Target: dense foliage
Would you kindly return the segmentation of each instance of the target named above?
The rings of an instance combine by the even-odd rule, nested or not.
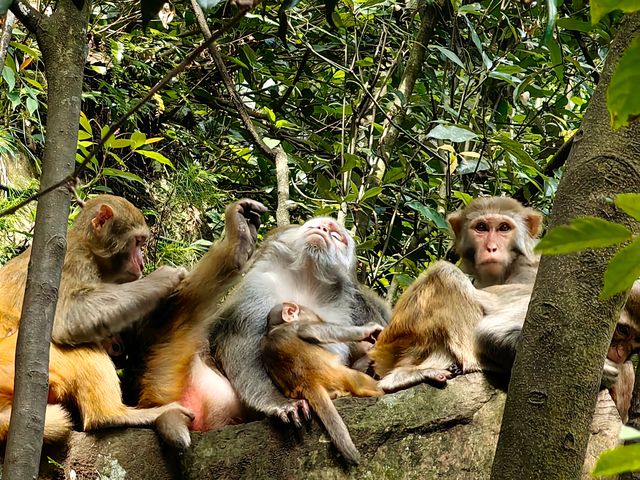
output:
[[[362,280],[382,292],[405,286],[429,261],[444,256],[448,248],[445,215],[478,194],[509,194],[547,210],[556,188],[562,159],[553,157],[578,129],[620,14],[607,14],[592,26],[587,5],[581,0],[559,3],[557,21],[549,23],[546,4],[538,2],[424,0],[399,3],[387,0],[347,1],[339,3],[333,15],[336,29],[327,24],[322,4],[304,1],[289,9],[287,39],[279,35],[278,7],[274,2],[263,3],[218,43],[232,79],[267,146],[281,146],[288,155],[292,222],[316,214],[340,215],[358,238]],[[196,260],[211,239],[220,234],[222,208],[231,199],[247,196],[261,200],[276,211],[276,169],[248,134],[210,56],[206,53],[158,94],[100,152],[83,178],[82,196],[106,190],[125,195],[146,210],[157,240],[148,251],[153,262],[186,264]],[[181,2],[167,8],[142,31],[138,3],[127,0],[95,2],[90,29],[79,152],[92,147],[104,130],[203,39],[190,2]],[[46,87],[40,53],[34,40],[18,24],[14,31],[0,85],[0,162],[21,157],[36,173],[43,146]],[[0,219],[0,263],[24,246],[31,226],[32,212],[24,209],[19,215]],[[38,186],[28,179],[20,185],[9,184],[0,208],[15,202]],[[223,2],[208,13],[209,28],[216,30],[233,15],[231,7]],[[411,56],[424,49],[424,61],[416,72]]]

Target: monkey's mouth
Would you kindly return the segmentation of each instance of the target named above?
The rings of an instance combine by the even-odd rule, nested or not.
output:
[[[330,243],[330,237],[326,233],[321,230],[312,230],[307,235],[307,243],[314,246],[321,248],[327,248]]]

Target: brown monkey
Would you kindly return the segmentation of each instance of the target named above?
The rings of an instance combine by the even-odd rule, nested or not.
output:
[[[53,328],[49,370],[50,374],[49,403],[45,419],[45,442],[65,439],[72,425],[64,406],[71,404],[78,408],[84,429],[89,430],[103,427],[151,424],[162,412],[176,410],[189,417],[189,411],[176,404],[148,409],[135,409],[122,404],[119,382],[115,369],[108,355],[98,342],[138,321],[159,305],[174,289],[186,274],[180,269],[163,267],[142,279],[143,264],[142,249],[149,234],[142,214],[125,199],[103,194],[87,202],[68,234],[68,247],[63,267],[58,304]],[[0,442],[6,439],[13,395],[14,363],[16,344],[15,326],[21,312],[30,249],[0,269],[0,326],[5,335],[0,340]]]
[[[359,453],[352,441],[346,426],[332,403],[331,399],[347,394],[361,397],[382,395],[383,391],[377,387],[377,382],[368,375],[346,367],[338,355],[323,348],[321,344],[340,342],[358,342],[374,336],[383,329],[379,324],[373,323],[362,326],[344,325],[334,325],[323,322],[315,313],[306,308],[289,302],[274,306],[268,316],[268,332],[261,342],[262,357],[266,371],[284,395],[294,399],[307,400],[322,422],[336,447],[348,462],[354,464],[359,463]]]
[[[619,372],[617,379],[609,389],[612,397],[615,402],[623,422],[627,423],[635,380],[635,373],[633,365],[629,357],[640,350],[640,281],[636,281],[631,289],[615,331],[608,351],[607,360],[618,366]]]
[[[216,369],[210,369],[209,385],[205,392],[216,410],[207,410],[205,428],[227,424],[236,419],[229,417],[229,412],[238,412],[243,419],[246,411],[270,415],[300,423],[299,412],[305,405],[304,401],[286,398],[275,386],[267,374],[260,350],[260,343],[267,330],[267,318],[273,306],[288,301],[305,305],[326,322],[339,325],[362,325],[371,321],[385,326],[389,314],[384,302],[373,299],[370,293],[364,293],[356,278],[355,243],[345,228],[330,218],[315,218],[303,224],[275,230],[267,239],[257,253],[251,267],[231,296],[225,300],[219,313],[212,307],[206,293],[187,305],[197,311],[207,326],[213,320],[209,335],[210,350],[209,355],[195,357],[198,366],[212,362]],[[142,396],[151,399],[151,403],[169,401],[184,394],[188,400],[198,396],[190,394],[190,386],[181,392],[170,385],[171,395],[164,395],[165,375],[152,374]],[[350,343],[337,342],[324,347],[338,354],[343,364],[348,364],[352,347]],[[157,359],[170,364],[175,361],[177,349],[169,345]],[[168,429],[174,438],[188,436],[185,425],[181,427],[174,425]],[[193,389],[197,388],[197,382],[190,382]],[[156,389],[164,393],[157,395],[152,392]]]
[[[136,349],[130,357],[134,367],[130,373],[140,376],[137,387],[140,407],[160,406],[172,402],[178,402],[194,413],[193,421],[181,412],[171,411],[161,416],[156,423],[158,433],[170,444],[183,448],[190,445],[189,428],[200,431],[206,431],[241,421],[244,414],[239,401],[228,380],[217,369],[212,368],[206,354],[207,332],[214,317],[220,299],[238,276],[253,253],[261,216],[267,209],[260,203],[247,199],[243,199],[227,207],[225,215],[225,238],[209,250],[160,310],[153,313],[149,321],[137,332]]]
[[[383,377],[379,384],[387,392],[409,387],[426,380],[441,384],[460,370],[464,373],[480,370],[474,351],[473,330],[485,312],[478,288],[507,283],[533,283],[539,258],[533,252],[541,227],[542,216],[539,212],[525,207],[515,200],[501,197],[487,197],[473,200],[466,208],[450,215],[448,219],[454,238],[455,252],[462,257],[462,271],[472,275],[476,286],[455,266],[446,262],[438,262],[421,275],[401,297],[394,309],[390,324],[382,333],[369,355],[373,359],[376,373]]]

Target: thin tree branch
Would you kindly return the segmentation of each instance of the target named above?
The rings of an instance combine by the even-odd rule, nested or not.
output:
[[[38,27],[43,17],[41,13],[30,5],[26,0],[14,0],[13,4],[11,5],[10,10],[18,19],[31,33],[38,34]]]

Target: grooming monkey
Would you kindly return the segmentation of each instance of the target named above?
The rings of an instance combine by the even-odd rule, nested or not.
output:
[[[345,326],[361,326],[368,322],[386,325],[389,313],[385,303],[370,292],[365,292],[356,279],[355,243],[345,228],[332,219],[322,217],[309,220],[305,224],[279,229],[269,236],[256,254],[253,264],[235,291],[224,303],[210,331],[210,355],[219,371],[225,375],[243,407],[251,411],[290,420],[300,425],[299,411],[305,407],[304,401],[287,398],[277,389],[266,372],[260,349],[260,343],[267,330],[267,319],[273,306],[288,302],[304,305],[328,323]],[[325,348],[337,354],[344,365],[351,361],[352,344],[339,342],[325,345]]]
[[[347,461],[352,464],[358,464],[360,455],[352,441],[346,426],[330,399],[350,393],[354,396],[365,397],[382,395],[383,391],[377,387],[377,382],[369,376],[345,366],[339,355],[322,348],[322,344],[341,342],[354,342],[363,341],[382,331],[382,325],[373,323],[362,326],[344,325],[334,325],[323,322],[315,313],[306,308],[293,303],[286,302],[273,308],[268,317],[268,332],[261,342],[262,357],[267,373],[286,397],[302,400],[306,400],[319,417],[336,447]],[[310,416],[303,406],[304,417]]]
[[[108,195],[102,195],[89,200],[78,216],[67,237],[68,246],[64,262],[50,350],[49,381],[49,399],[45,419],[45,442],[63,441],[69,434],[72,424],[65,406],[74,405],[78,409],[84,430],[115,426],[151,425],[162,412],[173,410],[190,417],[190,412],[177,404],[168,404],[157,408],[137,409],[123,405],[117,371],[99,342],[145,317],[166,299],[186,274],[182,269],[163,267],[141,279],[144,266],[142,248],[148,239],[149,233],[142,214],[125,199]],[[5,332],[0,339],[0,443],[6,440],[13,397],[14,363],[17,336],[15,332],[22,307],[30,249],[0,268],[0,332]]]
[[[412,386],[425,380],[441,384],[458,372],[469,373],[480,369],[474,352],[473,329],[483,316],[492,300],[490,289],[496,289],[495,285],[533,283],[539,259],[533,250],[541,229],[542,217],[539,212],[523,206],[516,200],[500,197],[477,198],[463,209],[450,215],[448,219],[454,238],[454,249],[462,259],[462,271],[450,263],[440,261],[423,273],[400,298],[393,312],[390,324],[381,334],[369,355],[373,359],[376,373],[383,378],[378,384],[386,391],[393,391]],[[526,297],[530,289],[525,285],[514,288]],[[470,274],[474,280],[473,284],[462,272]],[[485,293],[477,287],[487,287]]]
[[[206,431],[239,422],[245,416],[229,382],[217,369],[213,368],[207,354],[207,331],[218,307],[218,302],[239,275],[253,253],[261,216],[267,209],[260,203],[246,198],[228,206],[225,213],[225,238],[211,248],[160,309],[156,310],[148,321],[137,330],[135,342],[137,348],[131,353],[129,374],[137,377],[138,406],[148,408],[177,402],[193,413],[192,417],[179,411],[165,412],[155,423],[161,437],[171,445],[182,448],[190,445],[189,430]]]

